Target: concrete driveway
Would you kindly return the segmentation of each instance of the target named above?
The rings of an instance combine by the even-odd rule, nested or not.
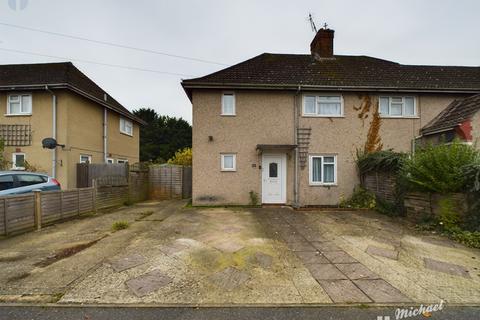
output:
[[[185,201],[166,201],[139,204],[110,213],[56,225],[42,231],[0,240],[0,301],[56,301],[63,303],[189,304],[198,305],[249,304],[368,304],[437,303],[443,299],[448,304],[480,304],[480,251],[466,248],[443,238],[421,235],[400,221],[367,211],[347,212],[300,212],[285,208],[239,209],[184,208]],[[111,231],[112,222],[126,219],[131,224],[128,229],[115,232]]]

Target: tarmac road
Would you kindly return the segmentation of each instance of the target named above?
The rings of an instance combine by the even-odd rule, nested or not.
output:
[[[391,320],[395,319],[395,307],[273,307],[203,307],[199,308],[191,307],[156,307],[108,306],[0,306],[0,320],[28,320],[32,319],[39,320],[47,319],[64,320],[104,320],[108,319],[123,320],[141,319],[146,320],[152,319],[201,320],[239,319],[252,320],[288,320],[297,319],[308,320],[312,319],[319,320],[349,319],[356,320],[389,320],[384,316],[390,316]],[[460,320],[475,320],[480,318],[480,307],[454,307],[450,306],[432,314],[431,319]],[[428,319],[422,316],[407,318],[410,319]]]

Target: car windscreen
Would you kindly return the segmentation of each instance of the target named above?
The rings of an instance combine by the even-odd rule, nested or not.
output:
[[[14,180],[12,175],[1,175],[0,178],[0,190],[5,190],[10,189],[14,187]]]
[[[28,186],[32,185],[44,183],[47,181],[47,178],[43,176],[38,175],[34,175],[18,174],[20,175],[16,175],[19,188],[20,187]]]

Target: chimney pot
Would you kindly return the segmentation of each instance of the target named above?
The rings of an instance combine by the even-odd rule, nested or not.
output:
[[[311,43],[310,48],[312,56],[317,60],[325,58],[334,58],[334,52],[333,48],[334,44],[334,30],[329,29],[325,28],[321,28],[317,33]]]

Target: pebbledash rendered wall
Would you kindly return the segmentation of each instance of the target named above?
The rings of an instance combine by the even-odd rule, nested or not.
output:
[[[236,116],[221,116],[221,90],[194,90],[192,99],[193,109],[193,187],[192,201],[194,205],[219,204],[248,204],[250,200],[249,192],[254,191],[261,197],[261,156],[256,150],[257,144],[294,144],[294,106],[296,101],[298,105],[300,128],[311,128],[309,155],[322,154],[335,154],[337,158],[337,184],[333,186],[310,186],[309,181],[308,161],[303,169],[299,170],[299,206],[337,205],[341,196],[348,197],[359,182],[355,159],[357,149],[362,149],[366,141],[373,113],[377,105],[377,93],[369,93],[372,102],[368,112],[365,112],[365,97],[367,93],[342,92],[344,103],[344,113],[342,117],[329,118],[305,117],[301,115],[302,96],[310,92],[301,92],[297,97],[294,92],[241,90],[235,91]],[[411,148],[411,141],[419,135],[419,129],[431,120],[453,100],[462,96],[447,94],[410,94],[416,96],[418,117],[409,118],[382,118],[379,135],[384,149],[391,149],[408,152]],[[287,153],[287,204],[294,204],[294,151]],[[236,172],[222,172],[220,168],[220,153],[236,153]],[[387,93],[381,95],[396,95]]]

